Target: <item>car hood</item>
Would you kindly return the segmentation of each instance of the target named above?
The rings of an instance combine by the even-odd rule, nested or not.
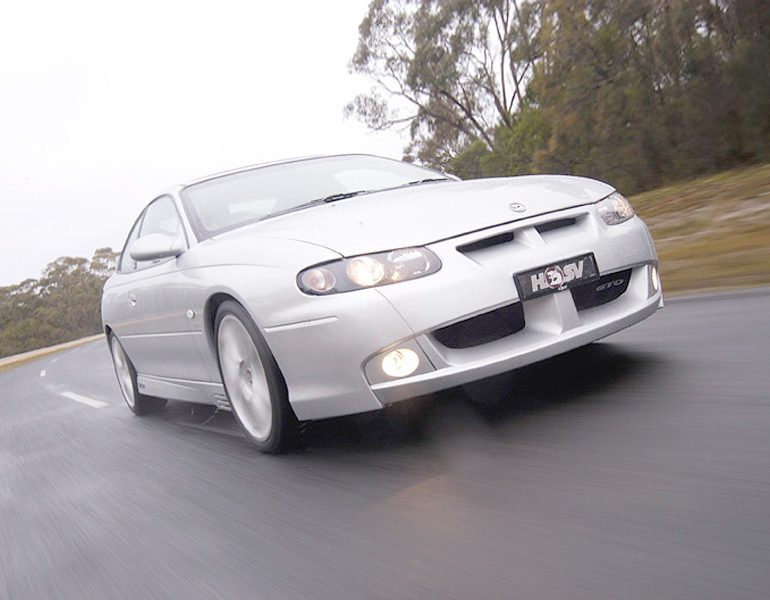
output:
[[[349,256],[401,247],[419,246],[494,226],[597,201],[612,193],[613,188],[598,181],[579,177],[546,175],[439,183],[428,183],[413,187],[382,191],[316,206],[268,219],[222,235],[222,238],[259,236],[298,240],[326,247],[344,256]],[[523,204],[524,212],[513,212],[511,203]]]

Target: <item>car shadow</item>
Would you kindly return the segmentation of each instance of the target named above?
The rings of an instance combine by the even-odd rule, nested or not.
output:
[[[656,356],[611,343],[594,343],[562,355],[468,386],[449,389],[431,396],[402,402],[378,412],[311,423],[305,429],[299,451],[374,451],[407,445],[432,443],[440,435],[465,435],[480,430],[494,430],[545,411],[579,408],[582,404],[610,403],[627,389],[639,389],[649,377],[661,374],[667,363]]]
[[[644,381],[653,372],[664,368],[664,363],[656,355],[641,352],[610,343],[593,343],[567,353],[521,368],[510,374],[480,382],[482,394],[485,383],[491,384],[491,398],[478,398],[478,394],[466,389],[466,394],[479,412],[491,423],[506,420],[516,415],[575,403],[610,400],[613,396],[606,393],[614,388],[635,387],[635,383]],[[497,390],[494,384],[508,386],[498,397],[494,397]]]
[[[492,378],[463,387],[452,388],[430,396],[403,401],[381,411],[302,424],[298,442],[289,456],[332,453],[389,451],[401,447],[430,444],[452,436],[474,435],[513,425],[539,413],[595,403],[610,403],[625,391],[643,386],[646,379],[660,374],[667,363],[654,354],[647,353],[612,343],[594,343],[562,355],[518,369],[512,373]],[[202,432],[233,437],[243,441],[243,448],[253,451],[243,436],[233,414],[209,406],[170,402],[166,409],[150,417]]]

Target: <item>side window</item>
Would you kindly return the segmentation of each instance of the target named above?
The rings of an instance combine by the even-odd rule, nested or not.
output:
[[[181,234],[182,226],[178,213],[172,199],[167,196],[163,196],[151,203],[147,208],[142,223],[139,238],[143,237],[147,235],[160,233],[171,237],[175,237]]]
[[[138,239],[153,234],[162,234],[172,237],[183,236],[183,227],[180,218],[173,201],[169,196],[162,196],[151,203],[145,210],[143,214],[137,221],[129,236],[120,259],[120,271],[125,272],[143,268],[152,265],[153,261],[136,262],[130,257],[129,250],[132,243]]]
[[[118,268],[119,272],[126,272],[136,270],[137,263],[130,256],[128,250],[132,243],[138,238],[143,218],[143,212],[135,223],[130,233],[122,251]]]

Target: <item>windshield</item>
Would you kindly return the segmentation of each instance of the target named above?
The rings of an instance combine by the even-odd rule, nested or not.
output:
[[[200,240],[223,232],[310,204],[343,199],[351,195],[381,190],[438,179],[450,181],[443,174],[407,163],[366,155],[349,155],[302,160],[260,167],[217,177],[185,187],[181,195],[192,224]]]

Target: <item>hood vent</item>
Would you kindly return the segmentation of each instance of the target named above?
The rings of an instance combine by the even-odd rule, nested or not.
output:
[[[477,241],[457,246],[457,250],[462,253],[470,253],[494,246],[511,242],[514,238],[514,232],[506,232],[491,237],[482,239]]]
[[[565,218],[542,223],[535,226],[536,230],[541,234],[558,229],[572,226],[577,223],[577,218]]]

